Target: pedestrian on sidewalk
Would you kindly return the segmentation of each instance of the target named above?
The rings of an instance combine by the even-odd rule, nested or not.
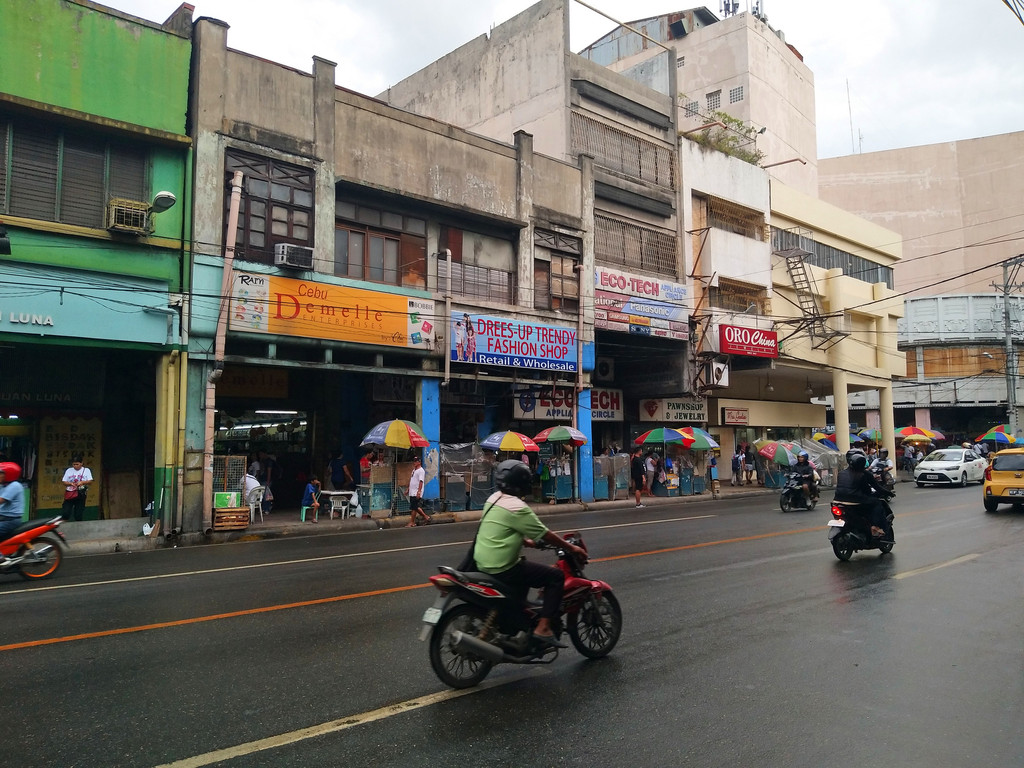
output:
[[[425,472],[421,465],[421,460],[417,456],[414,460],[414,468],[410,480],[410,484],[408,489],[410,512],[411,517],[407,527],[416,527],[416,523],[417,517],[422,517],[425,524],[429,524],[433,521],[425,512],[422,507],[422,498],[425,481]]]
[[[645,506],[641,501],[641,494],[644,486],[645,476],[645,468],[641,447],[636,447],[631,460],[631,474],[635,495],[636,508],[641,508]]]
[[[743,486],[743,462],[744,460],[742,448],[738,445],[731,459],[731,467],[732,475],[730,483],[734,486]]]

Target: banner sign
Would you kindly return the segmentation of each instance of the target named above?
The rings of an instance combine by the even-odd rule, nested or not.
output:
[[[707,401],[699,399],[669,398],[649,399],[641,401],[640,406],[639,421],[646,422],[681,423],[699,424],[707,422]]]
[[[749,408],[722,407],[722,425],[749,425]]]
[[[451,361],[514,367],[527,369],[572,372],[577,371],[577,334],[575,329],[540,325],[515,319],[465,313],[452,316],[450,357]]]
[[[233,280],[229,326],[232,331],[273,334],[427,350],[431,349],[434,341],[434,304],[432,300],[270,275],[235,272]]]
[[[721,353],[745,356],[778,358],[778,344],[776,332],[723,324],[719,326]]]
[[[687,305],[688,291],[684,285],[648,276],[633,275],[597,265],[595,269],[595,327],[640,335],[656,336],[684,340],[689,338],[689,309]]]
[[[529,420],[571,422],[575,406],[574,401],[574,390],[570,388],[548,388],[541,392],[529,390],[518,392],[513,401],[513,418],[519,420]],[[615,389],[591,389],[591,421],[624,421],[624,416],[622,391]]]

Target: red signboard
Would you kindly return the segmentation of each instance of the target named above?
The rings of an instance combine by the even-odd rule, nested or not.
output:
[[[778,358],[778,342],[776,332],[728,325],[720,325],[720,353],[744,356]]]

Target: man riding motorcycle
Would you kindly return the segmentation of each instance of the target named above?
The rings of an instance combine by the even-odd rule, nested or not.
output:
[[[872,536],[879,538],[887,535],[888,527],[885,510],[878,500],[891,498],[892,494],[878,483],[872,474],[867,471],[867,457],[861,450],[853,449],[846,453],[848,467],[838,473],[834,500],[857,503],[863,507],[872,523],[871,528]]]
[[[895,468],[895,464],[888,456],[888,448],[881,448],[870,463],[868,469],[882,485],[886,483],[886,473],[888,472],[890,477],[894,477]]]
[[[484,507],[473,551],[477,570],[494,576],[509,585],[520,589],[523,600],[531,587],[543,588],[543,602],[534,634],[535,640],[557,647],[568,647],[554,639],[550,622],[558,613],[564,589],[564,573],[561,569],[527,561],[520,553],[522,546],[533,546],[536,539],[573,553],[583,564],[587,558],[586,551],[568,542],[545,526],[522,498],[531,493],[533,476],[528,466],[521,461],[508,460],[500,463],[495,471],[496,492],[489,497]]]
[[[805,495],[809,500],[814,501],[818,500],[817,485],[815,479],[815,471],[809,460],[809,455],[807,451],[801,450],[798,455],[797,462],[792,468],[793,473],[799,475]]]

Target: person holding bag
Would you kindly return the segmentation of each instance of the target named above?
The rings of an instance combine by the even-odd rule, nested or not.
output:
[[[87,492],[89,485],[94,480],[91,471],[84,465],[82,455],[74,455],[72,459],[72,465],[65,471],[62,481],[65,487],[64,501],[62,507],[62,517],[69,521],[84,521],[84,512]]]

